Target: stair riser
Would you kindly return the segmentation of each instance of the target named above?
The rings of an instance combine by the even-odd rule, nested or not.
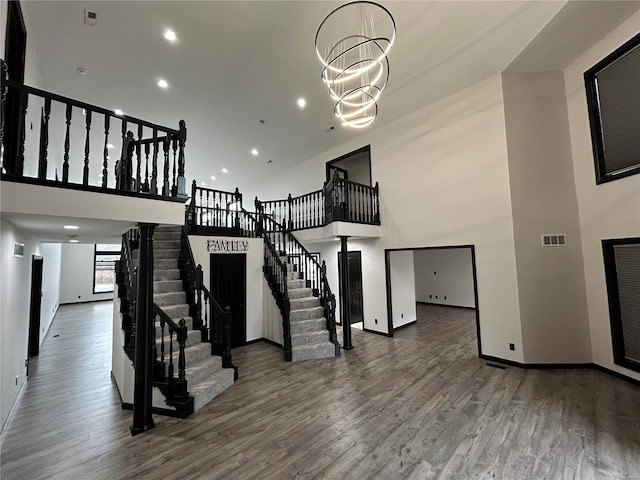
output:
[[[178,305],[164,306],[163,309],[168,316],[176,321],[184,317],[185,319],[190,316],[189,311],[189,305],[184,304],[182,305]]]
[[[318,319],[324,316],[324,312],[322,307],[318,307],[305,310],[294,310],[290,312],[290,319],[292,322],[298,320]]]
[[[214,375],[210,382],[194,387],[196,388],[189,387],[190,392],[194,399],[194,411],[197,411],[203,407],[218,395],[231,386],[234,382],[234,373],[233,369],[220,369],[220,371]]]
[[[187,326],[188,336],[192,334],[192,332],[197,332],[199,336],[200,334],[200,330],[193,329],[193,321],[192,317],[184,316],[185,324],[186,328]],[[155,322],[156,334],[156,338],[159,339],[161,334],[160,323],[157,319]],[[178,323],[179,319],[174,319],[175,322]],[[166,329],[169,327],[165,327]]]
[[[291,322],[291,335],[302,333],[313,332],[323,331],[322,330],[326,331],[326,320],[323,318],[320,319],[303,321]]]
[[[196,345],[201,342],[201,332],[198,330],[189,330],[187,335],[186,346]],[[160,337],[162,333],[160,327],[156,323],[156,330],[155,334],[157,351],[160,352],[161,348],[161,344]],[[168,331],[165,331],[165,355],[167,355],[169,350],[169,338]],[[174,349],[177,348],[177,343],[175,335],[173,336],[174,344]]]
[[[300,288],[298,289],[288,289],[289,298],[292,300],[296,299],[312,297],[313,296],[312,291],[310,288]]]
[[[156,249],[154,246],[153,256],[154,254],[154,260],[167,259],[173,259],[178,260],[180,253],[180,249]]]
[[[180,280],[173,281],[154,281],[154,293],[162,293],[183,292],[183,282]]]
[[[178,269],[178,259],[160,259],[154,258],[154,270],[156,271],[161,270],[165,270]]]
[[[290,304],[291,311],[303,309],[307,309],[321,306],[320,305],[320,299],[316,297],[309,297],[311,298],[295,299],[291,299]]]
[[[172,292],[170,293],[163,293],[154,295],[154,301],[157,305],[162,306],[169,306],[176,305],[185,304],[186,300],[186,292]]]
[[[179,250],[181,247],[181,241],[165,240],[160,240],[154,239],[153,244],[154,252],[158,250]]]
[[[303,280],[291,280],[287,282],[287,286],[288,290],[305,288],[305,281]]]
[[[211,349],[210,344],[202,342],[199,344],[185,348],[185,364],[187,367],[211,355]],[[174,350],[173,356],[174,366],[177,372],[179,357],[179,351]]]
[[[203,382],[210,380],[213,375],[222,368],[222,361],[220,356],[210,356],[197,363],[197,368],[187,368],[185,374],[189,388]]]
[[[176,269],[169,269],[165,270],[154,270],[154,281],[176,280],[180,280],[180,270]]]

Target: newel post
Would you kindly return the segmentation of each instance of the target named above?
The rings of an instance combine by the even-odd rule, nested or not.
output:
[[[290,192],[288,195],[287,201],[288,205],[288,229],[290,232],[293,228],[292,213],[292,204],[293,202],[292,197]],[[283,222],[284,226],[285,222]]]
[[[340,309],[341,321],[343,329],[343,348],[348,350],[353,348],[351,334],[350,307],[349,269],[347,240],[349,236],[340,236],[341,245],[340,258],[341,262],[340,289]]]
[[[240,228],[240,224],[239,217],[240,211],[242,208],[242,195],[239,191],[238,187],[236,187],[234,192],[235,206],[235,220],[234,227],[238,229]]]
[[[186,197],[185,163],[184,148],[186,143],[187,137],[187,133],[186,124],[184,120],[180,120],[179,125],[179,145],[178,166],[177,189],[177,197]]]
[[[155,360],[154,348],[155,342],[153,303],[153,233],[158,224],[140,223],[138,227],[140,232],[139,247],[139,260],[136,301],[134,373],[133,423],[130,429],[132,436],[142,433],[155,427],[152,414],[153,365]]]

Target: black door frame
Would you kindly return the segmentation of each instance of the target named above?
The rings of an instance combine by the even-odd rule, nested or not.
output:
[[[244,279],[242,286],[242,296],[243,322],[241,326],[242,330],[242,344],[233,346],[231,348],[236,348],[247,344],[247,317],[246,313],[247,297],[247,272],[246,268],[247,264],[247,253],[228,253],[222,254],[210,253],[210,290],[215,299],[224,307],[226,302],[220,300],[218,292],[214,284],[214,262],[220,257],[225,257],[229,258],[234,257],[243,259],[243,266],[242,275]],[[234,327],[237,328],[237,324],[234,317],[234,313],[238,311],[232,307],[231,310],[232,319],[235,320],[232,323],[232,342],[233,344],[234,334],[238,334],[237,329],[234,333]]]
[[[28,343],[28,358],[40,355],[39,354],[41,315],[43,272],[43,266],[44,260],[42,256],[36,255],[32,256],[30,305]],[[28,375],[28,362],[27,364],[27,377]]]
[[[364,304],[363,300],[362,275],[362,255],[361,250],[349,250],[347,253],[349,258],[353,254],[357,254],[360,260],[360,269],[358,273],[360,278],[360,296],[359,300],[361,307],[361,312],[363,327],[364,329]],[[338,278],[341,279],[342,278],[340,274],[341,270],[341,252],[339,251],[337,252],[338,260]],[[349,283],[352,284],[352,275],[355,273],[349,265]],[[342,296],[342,285],[339,285],[339,295]],[[339,325],[342,325],[342,319],[340,319],[340,322],[335,322]],[[350,289],[351,296],[353,296],[353,291],[354,290]],[[349,299],[349,305],[351,305],[351,299]],[[350,322],[353,323],[360,323],[360,321],[356,322]]]
[[[405,248],[385,249],[385,267],[386,283],[387,305],[387,316],[388,332],[387,336],[394,337],[392,303],[392,294],[390,263],[390,253],[396,251],[440,250],[453,249],[470,249],[471,253],[474,294],[477,340],[479,357],[483,357],[481,341],[480,318],[478,298],[475,245],[451,245],[449,246],[415,247],[411,248]]]

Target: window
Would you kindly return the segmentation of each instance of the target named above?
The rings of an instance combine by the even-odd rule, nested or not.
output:
[[[603,240],[603,249],[608,296],[614,359],[614,363],[636,371],[640,371],[640,238]]]
[[[585,79],[592,139],[596,168],[596,180],[597,184],[640,173],[640,35],[637,35],[585,73]]]
[[[94,281],[93,294],[113,292],[115,280],[115,262],[120,259],[120,254],[121,246],[118,244],[96,244],[94,251]]]

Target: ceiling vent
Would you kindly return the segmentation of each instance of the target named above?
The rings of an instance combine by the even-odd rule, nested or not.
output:
[[[566,234],[545,234],[541,236],[542,242],[542,246],[549,247],[566,246]]]
[[[97,26],[97,13],[93,11],[86,9],[84,11],[84,24],[87,25],[93,26]]]

